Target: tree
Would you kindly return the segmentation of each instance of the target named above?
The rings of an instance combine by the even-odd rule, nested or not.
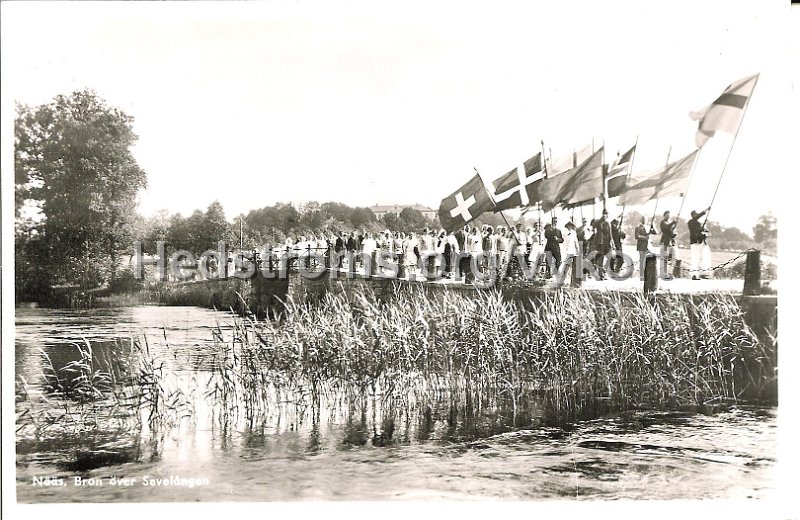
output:
[[[18,209],[28,198],[40,206],[44,219],[42,245],[50,254],[35,261],[48,261],[53,282],[68,282],[91,286],[114,279],[119,253],[129,250],[133,234],[136,195],[146,184],[146,175],[130,152],[137,138],[132,128],[133,118],[107,104],[91,90],[83,90],[67,96],[59,95],[52,102],[33,108],[18,104],[15,131],[16,200]]]
[[[369,208],[357,207],[352,210],[350,217],[350,222],[353,228],[356,229],[360,228],[377,220],[373,212]]]
[[[219,241],[223,241],[229,244],[233,242],[233,233],[229,223],[226,219],[222,205],[215,199],[208,207],[200,222],[197,239],[197,252],[201,253],[207,249],[216,249]]]
[[[320,210],[325,214],[327,218],[330,218],[343,224],[350,224],[350,216],[353,210],[351,207],[341,203],[331,202],[327,202],[320,205]]]
[[[386,212],[380,220],[381,225],[387,229],[391,231],[399,231],[405,229],[410,229],[412,228],[405,227],[400,217],[396,214],[392,212]]]
[[[407,230],[413,230],[418,231],[426,227],[431,227],[431,222],[418,210],[410,207],[406,207],[399,213],[400,228]]]
[[[320,203],[312,201],[305,204],[301,208],[301,217],[300,219],[304,227],[314,230],[314,229],[318,229],[325,225],[327,220],[325,213],[321,211]]]
[[[766,243],[769,241],[775,241],[777,238],[777,218],[770,212],[765,215],[760,216],[758,221],[753,230],[753,237],[755,241],[760,244]]]

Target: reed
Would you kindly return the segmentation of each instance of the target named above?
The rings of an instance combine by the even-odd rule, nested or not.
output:
[[[642,295],[562,290],[525,303],[505,300],[499,291],[485,291],[470,297],[445,291],[434,295],[411,287],[398,290],[389,303],[377,299],[367,288],[348,294],[330,294],[314,305],[289,302],[277,321],[238,320],[237,337],[228,347],[214,379],[221,396],[246,396],[236,401],[251,417],[285,402],[300,403],[322,397],[379,399],[416,407],[444,397],[478,406],[489,400],[506,400],[515,409],[535,399],[550,415],[569,420],[591,413],[600,405],[607,411],[642,407],[671,408],[731,403],[758,397],[774,375],[772,347],[762,344],[744,321],[744,316],[733,296],[715,293],[700,299],[669,295],[655,300]]]
[[[316,304],[286,303],[277,319],[265,321],[232,315],[233,331],[228,339],[217,329],[211,372],[181,379],[170,369],[169,360],[153,353],[146,340],[131,341],[127,349],[114,349],[116,358],[102,360],[89,344],[79,345],[80,359],[59,369],[46,369],[47,388],[38,395],[18,377],[18,426],[37,438],[95,430],[159,431],[194,416],[197,400],[205,400],[220,426],[263,424],[287,414],[302,419],[309,410],[388,410],[407,415],[426,413],[444,403],[471,414],[486,408],[509,407],[515,418],[538,416],[550,422],[570,421],[604,412],[641,408],[668,409],[720,405],[762,399],[766,388],[775,383],[776,340],[762,341],[750,329],[736,300],[730,295],[712,294],[699,298],[668,294],[658,298],[629,293],[596,293],[566,289],[524,301],[509,300],[499,291],[482,291],[472,295],[443,291],[434,293],[408,286],[399,289],[385,302],[366,288],[326,296]],[[44,398],[50,406],[33,405]]]
[[[164,361],[151,353],[146,340],[132,339],[128,342],[120,341],[112,348],[95,349],[88,341],[70,344],[77,354],[77,358],[56,368],[46,350],[40,349],[42,364],[41,384],[31,384],[21,376],[16,377],[16,391],[17,437],[30,442],[47,442],[53,439],[67,439],[77,446],[84,444],[95,445],[97,433],[107,437],[117,434],[124,436],[137,435],[146,423],[151,431],[175,424],[192,414],[191,397],[165,367]]]

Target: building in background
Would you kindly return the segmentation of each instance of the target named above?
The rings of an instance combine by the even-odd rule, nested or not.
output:
[[[420,211],[427,219],[433,220],[436,216],[436,210],[430,208],[419,204],[412,205],[375,205],[369,208],[378,220],[388,213],[393,213],[398,216],[403,209],[410,208]]]

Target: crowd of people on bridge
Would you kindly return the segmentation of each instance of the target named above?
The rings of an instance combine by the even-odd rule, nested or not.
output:
[[[591,263],[598,278],[604,280],[612,273],[618,273],[626,266],[622,246],[626,235],[622,228],[622,215],[608,222],[608,212],[604,209],[600,218],[590,220],[582,217],[579,225],[571,220],[562,229],[555,216],[543,227],[538,221],[525,228],[519,223],[513,226],[466,226],[453,232],[425,228],[419,232],[386,231],[375,233],[363,231],[336,232],[328,236],[303,235],[294,240],[290,238],[270,252],[273,259],[280,259],[289,254],[296,257],[322,257],[332,252],[335,260],[334,268],[351,268],[349,262],[354,262],[353,269],[365,268],[365,257],[371,258],[374,265],[379,256],[403,267],[404,273],[436,278],[443,277],[469,280],[473,258],[478,270],[497,269],[506,271],[512,262],[522,259],[526,264],[524,269],[533,269],[534,275],[546,279],[554,277],[559,270],[569,270],[572,285],[578,285],[590,270],[584,263],[584,277],[575,273],[576,258],[593,251],[597,253]],[[706,240],[708,232],[698,219],[706,213],[693,211],[692,218],[688,223],[692,255],[691,273],[695,279],[708,274],[710,258]],[[659,223],[661,271],[662,278],[671,278],[675,259],[676,222],[667,210]],[[652,221],[649,226],[643,216],[635,231],[635,243],[639,256],[627,268],[629,277],[635,270],[643,277],[645,258],[651,253],[650,237],[658,234]]]

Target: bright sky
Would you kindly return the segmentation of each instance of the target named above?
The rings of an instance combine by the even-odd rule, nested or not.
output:
[[[46,103],[55,95],[89,87],[134,117],[139,140],[133,153],[148,174],[148,188],[141,196],[139,208],[146,216],[162,208],[186,214],[219,199],[229,216],[281,201],[337,201],[353,205],[420,203],[434,208],[478,169],[490,181],[545,147],[556,157],[592,142],[606,145],[608,161],[640,139],[634,172],[661,166],[671,145],[673,160],[693,150],[696,125],[687,114],[712,102],[730,82],[757,72],[762,72],[715,203],[712,219],[750,231],[758,216],[777,207],[775,191],[787,167],[780,157],[789,138],[784,124],[791,88],[787,64],[800,61],[789,45],[789,2],[781,1],[739,3],[720,1],[654,3],[650,2],[449,3],[406,2],[374,6],[371,2],[99,3],[3,3],[2,32],[3,97],[30,104]],[[703,150],[683,213],[708,206],[731,140],[717,137]],[[681,200],[661,201],[659,208],[676,210]]]

